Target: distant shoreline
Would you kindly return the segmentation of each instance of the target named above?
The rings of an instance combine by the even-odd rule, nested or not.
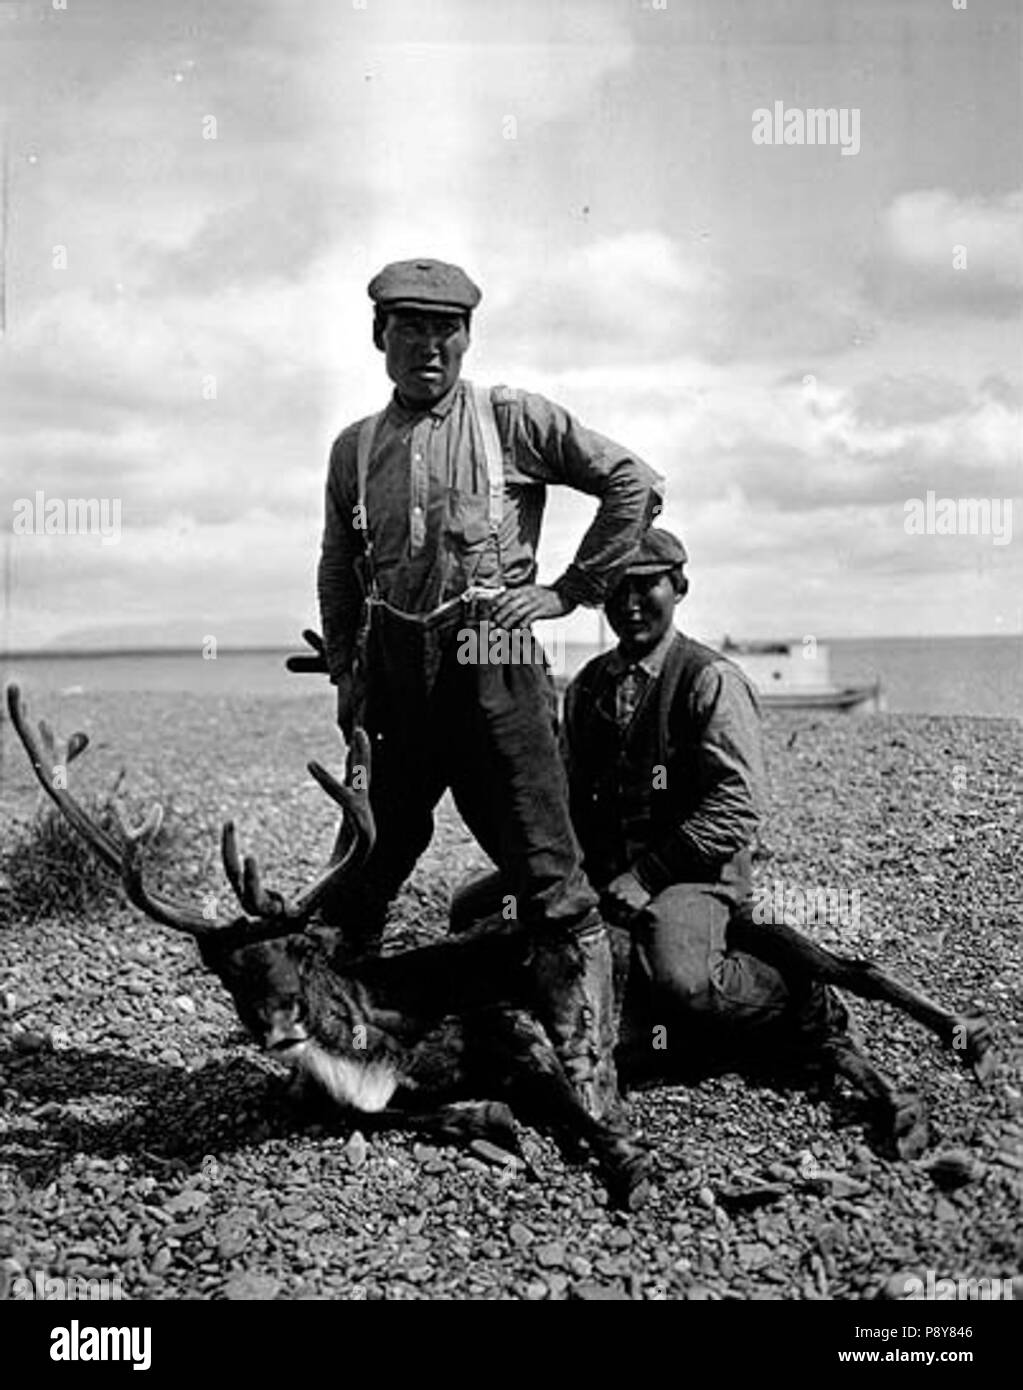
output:
[[[50,660],[140,657],[180,657],[201,655],[201,644],[170,646],[14,649],[0,652],[0,661],[44,659]],[[833,636],[819,635],[817,640],[824,643],[923,643],[989,641],[1023,641],[1023,632],[966,634]],[[217,646],[217,656],[279,655],[302,651],[302,643],[297,639],[290,643],[259,645]],[[801,643],[802,638],[768,636],[754,639],[744,637],[743,641]],[[566,641],[566,646],[596,650],[596,642]],[[710,646],[719,646],[721,639],[702,637]]]

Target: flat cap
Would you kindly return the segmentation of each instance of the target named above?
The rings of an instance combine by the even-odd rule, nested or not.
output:
[[[688,556],[682,541],[664,529],[650,527],[645,533],[629,561],[622,567],[621,574],[653,574],[667,572],[688,561]]]
[[[418,259],[388,264],[368,284],[368,295],[378,306],[392,308],[408,307],[437,312],[462,314],[473,310],[481,299],[481,291],[458,266],[430,259]]]

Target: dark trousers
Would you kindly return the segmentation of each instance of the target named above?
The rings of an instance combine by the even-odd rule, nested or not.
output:
[[[485,852],[494,860],[515,903],[514,915],[524,925],[549,931],[578,930],[598,925],[597,898],[581,869],[581,853],[569,819],[567,785],[555,735],[555,700],[549,674],[542,660],[523,659],[496,664],[483,660],[459,661],[472,647],[462,639],[469,625],[432,631],[375,614],[368,647],[365,721],[372,743],[370,798],[377,825],[377,842],[365,865],[345,879],[323,908],[323,919],[341,928],[348,952],[378,946],[389,904],[431,840],[435,805],[449,787],[461,816]],[[517,655],[522,659],[535,655],[531,644],[521,643]],[[475,656],[490,655],[485,646]]]
[[[803,1007],[803,993],[774,968],[745,951],[729,948],[728,930],[733,914],[750,893],[749,854],[738,855],[716,882],[675,883],[655,896],[628,927],[610,927],[617,995],[624,1000],[621,1015],[621,1044],[625,1054],[672,1053],[711,1041],[771,1034],[795,1008]],[[456,933],[499,913],[504,887],[499,875],[487,875],[460,886],[452,904],[451,929]]]
[[[713,1031],[756,1031],[777,1025],[792,1003],[789,987],[777,970],[744,951],[728,949],[728,926],[738,901],[726,884],[681,883],[672,885],[654,897],[639,916],[631,932],[631,957],[626,1012],[635,1031],[663,1028],[659,1041],[670,1046],[673,1027],[682,1019],[690,1032],[694,1024],[709,1026]]]

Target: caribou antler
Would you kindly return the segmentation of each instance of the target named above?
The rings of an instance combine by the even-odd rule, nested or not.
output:
[[[36,731],[29,724],[18,684],[12,682],[7,687],[7,706],[12,724],[27,753],[37,780],[68,822],[86,841],[106,865],[120,874],[129,898],[148,915],[163,924],[193,935],[203,935],[211,930],[212,923],[187,907],[171,904],[147,892],[142,885],[138,858],[145,845],[157,831],[162,818],[162,808],[156,807],[139,831],[129,831],[114,807],[123,840],[119,843],[101,826],[72,795],[67,786],[67,765],[88,746],[88,735],[77,731],[68,739],[64,758],[59,755],[54,734],[45,721],[40,721]]]
[[[347,848],[341,854],[337,851],[320,874],[308,888],[289,904],[280,894],[263,888],[257,861],[251,856],[240,859],[235,828],[233,821],[225,822],[222,837],[222,854],[225,871],[243,911],[259,921],[252,924],[250,940],[266,941],[301,930],[325,895],[343,875],[367,857],[375,841],[375,825],[369,799],[370,741],[364,730],[358,727],[353,733],[346,766],[346,782],[342,784],[318,762],[309,762],[308,770],[314,779],[341,808],[352,831]],[[335,844],[342,842],[339,834]]]
[[[42,720],[35,731],[28,721],[17,683],[7,686],[7,703],[12,724],[27,752],[38,781],[66,819],[110,868],[119,873],[128,899],[154,921],[197,938],[214,939],[230,947],[270,940],[301,931],[326,892],[352,867],[368,855],[375,840],[375,827],[369,801],[370,742],[362,728],[354,731],[343,785],[316,761],[308,764],[309,773],[341,808],[352,831],[346,851],[336,854],[313,883],[290,904],[280,893],[263,887],[257,862],[251,855],[240,859],[234,822],[225,822],[222,837],[222,855],[226,874],[246,916],[222,927],[188,906],[167,902],[144,886],[141,860],[162,823],[162,808],[156,805],[140,828],[130,829],[115,805],[114,811],[120,834],[118,841],[97,822],[67,789],[66,766],[86,748],[89,738],[83,733],[72,734],[61,758],[52,729]]]

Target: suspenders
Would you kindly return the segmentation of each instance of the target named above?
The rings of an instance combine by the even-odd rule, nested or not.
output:
[[[497,550],[498,562],[500,567],[500,530],[503,518],[504,490],[503,457],[490,388],[466,382],[470,389],[470,398],[481,437],[488,478],[488,516],[490,535]],[[376,581],[366,503],[366,486],[372,445],[381,414],[366,419],[361,425],[357,440],[357,492],[358,514],[363,525],[370,597],[377,599]]]

